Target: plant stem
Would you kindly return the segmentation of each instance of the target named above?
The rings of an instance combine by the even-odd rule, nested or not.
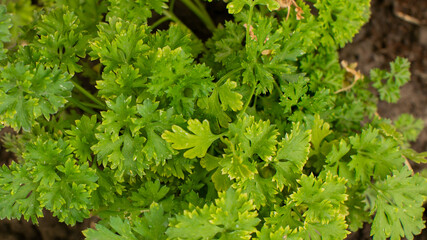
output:
[[[99,105],[102,109],[105,109],[105,104],[95,97],[89,92],[76,82],[73,80],[70,81],[75,85],[73,86],[85,96],[91,100],[95,103]]]
[[[93,108],[101,110],[106,110],[105,108],[100,106],[97,104],[90,103],[86,102],[79,102],[82,104],[87,107]]]
[[[71,97],[71,98],[68,99],[68,101],[75,105],[75,106],[79,108],[85,112],[91,114],[96,114],[96,112],[90,108],[89,108],[85,106],[77,100],[76,99]]]
[[[169,18],[173,21],[183,26],[190,31],[192,35],[193,35],[197,38],[198,38],[190,28],[189,28],[178,18],[176,16],[173,12],[167,10],[163,10],[163,15],[164,15]]]
[[[199,17],[201,21],[205,24],[208,29],[212,32],[216,29],[215,26],[215,25],[210,17],[206,11],[204,11],[197,6],[190,0],[181,0],[193,13]],[[199,4],[201,4],[200,2]]]
[[[240,116],[244,114],[245,113],[247,108],[250,103],[252,98],[255,94],[256,84],[254,84],[252,88],[250,96],[246,102],[243,108],[238,115]]]
[[[280,87],[276,81],[273,81],[273,83],[280,95],[284,94],[283,93]]]
[[[211,20],[211,22],[213,22],[211,18],[210,17],[210,16],[206,10],[205,6],[204,5],[200,0],[194,0],[195,3],[198,7],[203,13],[204,14],[210,18]]]
[[[153,30],[158,26],[164,22],[168,20],[170,20],[170,18],[166,16],[165,16],[161,18],[157,20],[157,21],[150,25],[150,28]]]
[[[249,44],[248,44],[251,39],[250,36],[250,32],[252,20],[253,10],[254,6],[253,2],[251,2],[248,16],[248,22],[246,28],[246,44],[245,46],[247,50]]]
[[[221,84],[225,81],[232,75],[237,72],[243,69],[243,67],[238,67],[240,68],[237,68],[229,72],[223,76],[216,82],[216,86],[220,86],[220,84]]]
[[[173,12],[175,3],[175,0],[171,0],[170,3],[169,8],[171,12]]]

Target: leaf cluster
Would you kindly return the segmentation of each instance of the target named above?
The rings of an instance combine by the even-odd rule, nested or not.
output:
[[[310,4],[302,0],[229,0],[224,10],[232,14],[233,19],[215,27],[205,7],[210,5],[199,0],[183,0],[182,4],[195,14],[213,35],[203,43],[176,15],[175,1],[157,0],[43,0],[36,6],[24,0],[0,8],[0,124],[15,129],[16,134],[4,137],[5,146],[18,156],[16,162],[0,168],[0,218],[26,218],[36,223],[45,208],[60,220],[71,225],[95,215],[101,218],[94,229],[84,230],[87,239],[342,239],[368,222],[372,225],[371,234],[374,239],[412,239],[424,228],[422,204],[427,193],[427,180],[408,168],[409,161],[425,162],[427,153],[416,153],[410,146],[422,129],[423,122],[406,113],[394,120],[378,117],[376,105],[381,100],[396,102],[399,97],[399,88],[409,81],[409,62],[400,57],[390,64],[390,70],[375,69],[367,76],[363,76],[354,64],[340,63],[337,50],[350,41],[369,17],[369,1],[313,0]],[[32,17],[24,17],[29,11]]]

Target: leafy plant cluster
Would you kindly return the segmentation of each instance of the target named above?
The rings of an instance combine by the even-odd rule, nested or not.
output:
[[[87,239],[342,239],[368,222],[372,224],[371,236],[375,239],[411,239],[424,228],[422,205],[427,193],[427,180],[412,172],[408,161],[425,162],[426,153],[416,153],[410,146],[422,129],[423,122],[405,113],[393,122],[376,114],[377,101],[397,102],[400,88],[410,79],[409,62],[401,57],[390,63],[390,70],[373,69],[368,76],[363,76],[354,64],[340,62],[337,50],[347,44],[369,18],[369,0],[228,0],[225,5],[234,20],[215,25],[201,0],[181,0],[182,5],[192,11],[213,35],[204,43],[175,14],[175,0],[39,0],[37,6],[26,0],[4,1],[0,9],[0,120],[2,125],[14,128],[18,134],[4,136],[4,145],[17,156],[16,162],[0,167],[0,218],[30,218],[35,224],[45,208],[60,220],[71,225],[95,215],[102,219],[94,229],[84,230]]]

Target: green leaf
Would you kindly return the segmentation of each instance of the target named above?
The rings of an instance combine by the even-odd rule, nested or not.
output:
[[[181,47],[173,50],[168,46],[157,50],[153,60],[154,62],[152,69],[152,76],[150,76],[147,85],[149,93],[161,97],[166,96],[170,102],[170,106],[175,108],[175,111],[179,114],[183,114],[185,118],[191,116],[194,112],[196,103],[199,98],[207,97],[212,90],[213,86],[210,69],[203,64],[196,64],[190,54],[183,51]]]
[[[392,176],[389,176],[382,181],[375,183],[375,187],[368,194],[371,205],[371,215],[375,215],[372,226],[371,235],[375,239],[384,239],[389,238],[393,240],[402,238],[413,239],[413,235],[419,234],[424,227],[424,223],[422,219],[424,197],[427,192],[427,183],[426,179],[419,176],[420,175],[411,176],[411,173],[406,167],[399,171],[394,171]]]
[[[237,83],[228,79],[224,84],[220,86],[215,88],[212,93],[208,98],[203,98],[198,101],[198,106],[204,110],[208,114],[213,117],[217,119],[221,126],[228,127],[228,123],[232,120],[231,119],[226,112],[228,110],[237,111],[242,109],[243,105],[242,99],[242,95],[232,90],[237,87]]]
[[[94,170],[89,167],[88,163],[77,165],[75,160],[73,159],[72,150],[68,144],[60,138],[58,141],[48,140],[43,140],[43,137],[39,137],[34,143],[30,143],[26,145],[26,152],[24,153],[25,167],[31,170],[31,176],[34,183],[38,183],[37,192],[39,195],[37,199],[40,202],[40,206],[52,211],[53,215],[58,217],[61,222],[63,221],[68,224],[73,225],[78,221],[80,222],[89,217],[92,204],[91,199],[91,194],[99,186],[95,183],[98,178]]]
[[[191,134],[184,130],[180,127],[176,125],[172,126],[172,132],[166,131],[162,134],[162,138],[171,143],[173,148],[179,150],[185,149],[189,149],[184,153],[184,157],[192,159],[196,157],[200,158],[204,157],[208,149],[212,143],[220,137],[220,135],[216,135],[212,133],[210,129],[209,122],[205,119],[202,124],[198,119],[189,119],[188,122],[188,130],[195,134]]]
[[[0,5],[0,60],[2,60],[6,58],[7,49],[4,49],[4,44],[2,43],[8,42],[11,40],[11,36],[10,29],[12,26],[11,15],[7,13],[7,11],[6,6],[2,5]]]
[[[225,134],[228,138],[223,138],[222,142],[227,146],[224,150],[223,158],[219,161],[222,168],[222,173],[227,173],[231,179],[237,178],[240,179],[252,179],[257,172],[256,165],[259,158],[266,162],[270,162],[275,153],[277,143],[276,138],[278,134],[274,125],[271,125],[269,121],[261,121],[256,122],[253,116],[245,116],[237,121],[229,125],[229,131]]]
[[[245,129],[244,135],[249,141],[251,151],[250,151],[252,155],[255,154],[259,156],[262,160],[267,161],[271,161],[273,156],[275,155],[276,149],[277,140],[276,139],[278,134],[279,134],[275,126],[270,124],[269,120],[265,121],[255,122]]]
[[[9,30],[12,26],[11,19],[11,17],[7,12],[6,6],[2,5],[0,7],[0,41],[3,42],[9,42],[11,37],[11,32],[10,34]]]
[[[147,140],[142,150],[145,155],[147,160],[154,161],[156,165],[161,164],[165,164],[165,161],[172,158],[176,153],[172,148],[165,140],[160,137],[161,133],[168,129],[174,124],[180,124],[185,122],[182,116],[176,115],[174,109],[170,108],[165,111],[159,108],[158,110],[159,102],[153,102],[149,99],[145,99],[142,105],[138,104],[136,109],[141,117],[134,122],[139,125],[145,127],[141,131],[145,132]]]
[[[332,133],[330,129],[330,125],[322,120],[319,115],[315,115],[314,124],[313,122],[312,131],[312,137],[311,142],[312,144],[313,154],[321,152],[320,151],[321,144],[325,137],[326,137]]]
[[[116,17],[112,17],[108,19],[108,23],[100,23],[98,26],[99,29],[98,33],[98,37],[93,40],[90,45],[92,50],[89,54],[93,59],[100,59],[101,63],[105,65],[104,72],[109,72],[118,67],[135,63],[146,55],[150,48],[144,41],[146,38],[147,25],[137,25],[128,21],[126,21]]]
[[[67,102],[66,98],[70,96],[73,85],[69,80],[71,76],[63,72],[56,68],[53,69],[47,68],[41,64],[37,66],[33,69],[28,66],[20,63],[8,64],[3,70],[0,75],[0,117],[7,125],[17,129],[23,128],[25,131],[29,131],[34,123],[36,118],[42,115],[47,119],[50,115],[55,113]]]
[[[368,129],[364,129],[360,135],[358,133],[355,137],[350,137],[350,142],[357,153],[351,156],[351,160],[348,164],[351,170],[355,172],[355,178],[363,183],[371,181],[371,176],[375,179],[383,179],[393,171],[401,169],[405,161],[400,152],[396,141],[390,138],[380,137],[378,129],[371,128],[371,125]]]
[[[238,111],[242,109],[243,105],[242,99],[242,95],[231,90],[234,89],[237,87],[237,83],[228,79],[225,83],[216,89],[218,91],[219,99],[221,103],[221,106],[224,111],[228,109],[230,109],[234,111]]]
[[[144,216],[141,221],[136,221],[134,231],[140,234],[144,239],[151,240],[167,240],[166,231],[168,226],[168,222],[169,216],[165,212],[162,206],[156,203],[152,203],[149,210],[146,212],[144,212]]]
[[[138,25],[146,24],[148,19],[152,17],[152,10],[156,11],[159,14],[161,14],[163,9],[166,8],[166,4],[167,0],[161,0],[139,1],[117,0],[110,0],[109,13],[106,15],[109,17],[117,17],[131,21]]]
[[[287,133],[279,144],[277,155],[273,161],[273,165],[276,170],[276,174],[272,177],[281,191],[285,186],[295,186],[296,182],[295,181],[302,173],[303,168],[308,158],[310,150],[311,130],[304,131],[299,124],[294,124],[292,130],[290,134]]]
[[[262,5],[266,5],[268,7],[269,11],[271,11],[279,9],[280,6],[278,2],[273,0],[234,0],[229,3],[228,2],[227,8],[230,14],[236,14],[240,12],[243,8],[246,5],[253,6],[256,4]]]
[[[338,0],[331,0],[327,1],[317,1],[314,5],[318,12],[317,20],[322,28],[318,30],[323,36],[319,41],[327,46],[338,47],[343,47],[346,43],[350,42],[354,36],[365,23],[369,20],[370,10],[370,1],[368,0],[342,1]]]
[[[30,171],[14,162],[8,167],[4,164],[0,169],[0,218],[8,218],[8,219],[24,217],[27,221],[31,219],[32,223],[38,223],[38,218],[43,216],[42,208],[38,199],[39,194],[36,190],[39,184],[33,181]]]
[[[288,239],[344,239],[348,233],[345,218],[347,210],[344,204],[347,198],[345,182],[345,179],[334,176],[328,172],[324,178],[315,178],[312,174],[308,176],[302,175],[298,182],[300,186],[294,193],[290,195],[283,205],[276,205],[275,209],[266,220],[265,226],[270,228],[273,233],[276,229],[281,232],[285,230]],[[274,240],[279,238],[270,238]]]
[[[169,237],[173,239],[177,238],[186,239],[210,239],[219,234],[219,239],[251,239],[251,234],[257,231],[255,227],[260,221],[257,217],[257,213],[254,211],[255,207],[248,198],[247,194],[241,193],[230,188],[227,192],[219,193],[219,197],[214,204],[206,205],[202,208],[196,207],[195,209],[188,211],[184,211],[184,214],[176,216],[171,222],[171,226],[166,232]]]
[[[95,136],[97,126],[98,126],[96,114],[90,117],[84,116],[79,120],[75,120],[75,125],[71,126],[71,130],[67,130],[66,132],[69,136],[68,140],[73,149],[75,154],[78,159],[79,157],[79,162],[83,163],[88,160],[92,160],[92,152],[91,147],[97,143],[97,140]]]
[[[144,186],[138,189],[138,192],[133,192],[132,195],[131,200],[135,202],[135,205],[139,206],[146,207],[150,206],[153,202],[158,202],[166,196],[170,189],[169,188],[165,186],[161,186],[160,182],[158,179],[154,182],[150,181],[145,182]]]
[[[140,75],[139,69],[135,68],[131,65],[124,65],[116,68],[112,71],[104,71],[102,75],[102,80],[97,81],[96,89],[100,89],[99,90],[98,94],[102,97],[106,99],[113,99],[121,95],[128,96],[136,95],[138,98],[139,93],[143,93],[144,85],[147,80]]]
[[[371,70],[370,75],[374,87],[377,88],[380,94],[380,99],[388,102],[393,103],[397,102],[400,97],[400,88],[410,80],[410,73],[409,69],[410,65],[409,61],[405,58],[397,57],[394,62],[390,62],[390,73],[379,69],[375,69]]]
[[[423,120],[414,118],[412,115],[408,114],[401,114],[397,120],[394,123],[398,131],[402,133],[406,141],[416,141],[420,133],[423,129],[424,128],[424,124]]]
[[[66,7],[62,6],[61,7],[53,10],[46,15],[42,15],[42,20],[38,23],[37,27],[39,38],[37,43],[34,45],[41,54],[41,61],[47,66],[52,68],[58,66],[64,71],[68,71],[72,76],[76,72],[82,72],[82,67],[77,62],[79,61],[79,57],[84,58],[86,54],[88,36],[80,27],[80,21],[73,11],[69,11]]]
[[[240,12],[246,4],[252,4],[252,0],[234,0],[227,4],[227,8],[230,14],[236,14]]]
[[[137,240],[138,238],[132,233],[131,228],[130,222],[127,220],[121,220],[120,217],[115,216],[111,216],[109,220],[109,224],[113,227],[112,231],[103,225],[99,224],[96,225],[97,230],[91,229],[90,228],[84,232],[85,237],[90,240],[99,240],[103,239],[122,240],[124,239],[129,240]]]

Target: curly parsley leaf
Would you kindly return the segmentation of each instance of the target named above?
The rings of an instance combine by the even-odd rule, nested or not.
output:
[[[34,69],[27,65],[20,63],[6,65],[0,75],[0,112],[2,121],[13,128],[18,129],[22,127],[25,131],[29,131],[34,123],[36,118],[42,115],[48,119],[50,115],[55,113],[67,102],[66,98],[70,96],[73,85],[69,80],[71,76],[56,68],[50,69],[41,64]]]
[[[375,239],[386,239],[384,238],[399,239],[405,237],[409,239],[413,239],[413,235],[419,234],[424,227],[424,223],[422,219],[424,197],[427,192],[427,180],[418,175],[410,176],[411,172],[406,168],[403,168],[399,171],[393,171],[393,176],[387,176],[387,178],[374,184],[373,188],[368,192],[371,208],[370,214],[375,215],[372,226],[371,235]]]
[[[202,124],[198,119],[190,119],[188,122],[188,130],[195,134],[189,133],[180,127],[176,125],[172,126],[172,132],[166,131],[162,134],[162,138],[171,143],[173,148],[178,150],[189,149],[184,153],[184,157],[189,158],[194,158],[196,157],[201,158],[205,156],[208,149],[214,141],[218,139],[221,135],[216,135],[212,133],[210,129],[209,122],[205,119]]]
[[[273,180],[277,183],[278,188],[281,190],[285,187],[295,186],[296,182],[295,181],[302,173],[303,168],[305,164],[308,159],[310,149],[311,131],[309,130],[304,131],[299,124],[295,124],[292,129],[290,134],[287,133],[280,143],[278,147],[277,155],[273,161],[273,165],[276,170],[276,174],[273,176]]]
[[[397,102],[400,97],[400,88],[410,80],[410,73],[409,69],[410,65],[409,61],[405,58],[397,57],[394,62],[390,62],[390,72],[378,69],[371,70],[370,75],[374,87],[378,89],[380,95],[380,99],[388,102],[393,103]]]
[[[40,60],[47,66],[52,67],[59,66],[61,70],[68,71],[72,76],[76,72],[82,72],[82,67],[78,64],[79,58],[84,58],[86,54],[88,35],[81,29],[78,17],[72,12],[63,7],[55,9],[46,15],[42,15],[42,21],[39,22],[37,28],[40,37],[35,45],[40,53],[41,58]]]
[[[236,14],[242,11],[243,7],[246,5],[252,6],[252,7],[257,4],[262,5],[266,5],[267,7],[270,11],[277,10],[280,6],[278,2],[273,0],[233,0],[228,3],[227,8],[228,9],[230,14]]]
[[[350,143],[352,144],[352,148],[356,150],[356,154],[351,155],[351,160],[348,164],[349,168],[354,171],[356,179],[364,183],[371,181],[371,176],[375,179],[383,179],[393,171],[401,169],[405,160],[399,150],[397,143],[393,139],[380,136],[378,129],[370,127],[362,131],[362,133],[350,138]]]
[[[12,164],[8,167],[4,164],[0,169],[0,218],[6,218],[10,219],[15,218],[20,218],[22,216],[27,220],[31,219],[32,223],[38,223],[37,218],[43,216],[41,204],[38,199],[40,194],[35,191],[39,185],[38,183],[32,181],[32,177],[30,171],[13,161]]]
[[[184,212],[184,215],[178,215],[170,221],[171,226],[166,232],[170,238],[194,239],[205,238],[212,238],[218,234],[220,238],[233,239],[250,239],[252,233],[256,231],[255,227],[259,222],[255,208],[251,200],[249,200],[247,195],[230,188],[225,192],[219,193],[219,198],[213,203],[209,205],[204,205],[203,208],[196,207]]]

